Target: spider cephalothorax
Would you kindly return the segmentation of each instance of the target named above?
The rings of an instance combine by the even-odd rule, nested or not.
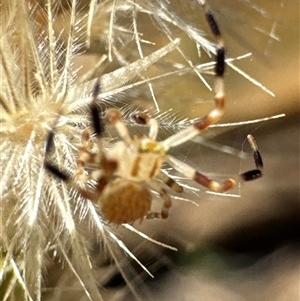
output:
[[[100,113],[96,103],[100,88],[99,80],[96,81],[93,92],[93,100],[90,106],[91,118],[98,148],[97,153],[91,152],[91,128],[83,131],[81,145],[78,150],[77,168],[75,177],[75,181],[46,159],[53,143],[54,131],[49,133],[46,149],[45,167],[51,172],[68,183],[71,187],[75,187],[83,197],[98,205],[103,216],[107,221],[117,224],[126,223],[145,218],[167,218],[172,204],[171,198],[165,189],[166,185],[179,194],[184,189],[162,170],[162,164],[167,163],[184,176],[213,191],[219,192],[226,191],[235,186],[235,181],[227,178],[222,184],[207,177],[192,167],[168,154],[169,149],[184,143],[193,138],[212,124],[217,122],[223,114],[225,99],[223,79],[225,67],[225,51],[219,28],[213,16],[204,1],[201,0],[209,26],[217,40],[215,75],[215,108],[205,116],[193,124],[162,141],[157,141],[158,125],[157,121],[141,111],[132,115],[133,120],[137,123],[149,126],[149,134],[140,136],[131,136],[125,124],[122,120],[122,112],[117,109],[107,109],[105,116],[106,123],[115,128],[121,139],[106,150],[102,145],[103,124],[100,118]],[[246,172],[241,175],[243,180],[248,181],[261,176],[262,160],[253,137],[249,134],[248,138],[253,150],[254,158],[257,169]],[[158,193],[163,201],[161,212],[151,212],[152,191]],[[77,185],[76,181],[84,184],[93,179],[96,184],[93,190],[86,189],[86,185]],[[88,171],[85,164],[93,164],[93,169]]]

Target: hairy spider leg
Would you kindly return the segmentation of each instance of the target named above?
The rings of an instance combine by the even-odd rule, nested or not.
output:
[[[76,179],[82,183],[84,183],[89,180],[91,179],[95,179],[97,175],[87,174],[85,172],[85,165],[86,163],[90,163],[99,164],[99,163],[101,159],[101,153],[93,153],[89,150],[93,147],[90,141],[91,131],[90,129],[86,129],[82,132],[81,139],[81,144],[78,148],[78,158],[76,163],[77,165],[76,175]]]
[[[195,169],[172,156],[166,154],[166,160],[171,166],[184,175],[189,178],[197,182],[197,183],[210,189],[213,191],[226,191],[230,189],[235,185],[235,181],[232,179],[227,179],[221,184],[217,182],[210,179]],[[183,192],[183,188],[167,175],[161,170],[158,176],[164,183],[175,191],[180,193]],[[134,120],[141,124],[150,124],[151,118],[145,113],[139,112],[134,115]]]
[[[174,191],[178,193],[182,193],[184,189],[183,188],[182,186],[177,183],[177,182],[167,175],[165,171],[161,170],[158,176],[159,179],[161,180],[169,187]]]
[[[97,144],[99,149],[97,153],[91,153],[89,150],[90,139],[91,133],[91,129],[85,129],[82,134],[82,143],[79,149],[79,157],[77,161],[77,171],[76,176],[79,180],[85,172],[85,162],[90,163],[96,163],[97,167],[86,177],[85,181],[92,179],[97,180],[96,190],[90,199],[94,202],[97,202],[105,187],[109,183],[112,178],[114,173],[117,168],[117,161],[107,159],[107,158],[103,149],[102,141],[104,129],[104,126],[100,118],[100,111],[96,103],[98,94],[99,95],[101,88],[99,79],[97,79],[94,86],[92,94],[92,101],[90,105],[90,109],[92,125],[94,132],[96,136]]]
[[[201,3],[205,11],[206,18],[211,30],[217,41],[217,45],[215,63],[215,79],[214,90],[215,94],[214,98],[215,104],[215,108],[209,112],[206,116],[201,119],[185,129],[182,130],[163,141],[163,144],[166,149],[179,145],[187,141],[192,139],[212,124],[217,123],[223,114],[225,102],[224,82],[225,62],[225,51],[224,44],[219,27],[214,17],[207,6],[203,0]]]
[[[48,171],[53,175],[60,179],[68,185],[68,186],[73,187],[77,189],[74,185],[70,176],[71,175],[68,175],[66,171],[63,171],[57,166],[52,162],[48,161],[48,157],[52,149],[55,145],[54,144],[54,138],[55,134],[54,129],[51,129],[48,134],[46,142],[44,165],[45,169]]]
[[[55,131],[51,130],[48,135],[46,145],[46,150],[44,164],[45,169],[47,170],[53,175],[60,179],[64,182],[70,187],[76,189],[85,199],[89,199],[93,202],[95,198],[96,200],[99,194],[100,196],[100,191],[106,186],[102,184],[105,181],[99,181],[96,188],[96,193],[92,193],[82,188],[77,185],[76,186],[73,180],[72,182],[72,177],[48,160],[48,156],[51,151],[52,147],[54,147],[54,132]],[[94,176],[89,176],[91,177],[86,177],[86,180],[94,178]]]
[[[69,176],[65,171],[61,171],[56,165],[51,162],[50,162],[47,160],[49,155],[54,147],[54,141],[55,131],[55,127],[49,131],[46,141],[45,153],[44,164],[45,169],[47,170],[57,177],[66,182],[68,182],[70,177]]]
[[[190,126],[169,137],[162,142],[163,146],[167,149],[182,144],[198,135],[199,133],[218,121],[221,117],[223,115],[225,102],[224,82],[225,62],[225,49],[224,44],[219,27],[213,15],[207,5],[205,1],[198,2],[203,6],[208,24],[213,34],[217,41],[217,45],[215,63],[215,79],[214,90],[215,94],[214,98],[215,104],[215,108],[212,110],[204,117]],[[195,169],[171,156],[167,155],[167,162],[178,171],[187,177],[194,180],[199,184],[213,191],[226,191],[235,186],[235,181],[232,179],[226,179],[223,183],[219,183],[210,179]]]
[[[167,155],[166,160],[173,168],[188,178],[193,180],[199,184],[213,191],[217,192],[226,191],[232,188],[236,185],[236,183],[233,179],[229,178],[227,179],[222,183],[220,183],[209,178],[204,175],[198,171],[194,168],[190,166],[170,155]]]
[[[83,131],[81,137],[81,144],[78,150],[79,156],[77,160],[77,167],[76,178],[83,183],[91,179],[97,180],[101,177],[111,178],[113,174],[116,169],[116,162],[111,160],[107,159],[103,150],[102,139],[103,138],[104,126],[100,118],[100,111],[96,103],[98,94],[99,94],[101,89],[99,79],[97,79],[95,83],[92,95],[92,101],[90,105],[90,111],[92,126],[96,137],[98,149],[97,153],[92,153],[90,150],[92,146],[91,139],[91,135],[92,131],[89,127]],[[85,171],[85,163],[91,163],[96,164],[97,168],[86,176]],[[100,170],[102,171],[100,177]]]
[[[160,184],[160,183],[154,180],[150,180],[152,181],[147,182],[147,186],[154,191],[158,193],[163,200],[163,204],[161,210],[161,212],[155,212],[153,211],[148,213],[146,216],[147,219],[155,219],[153,218],[167,219],[169,215],[169,211],[172,205],[172,200],[168,193],[166,191]]]
[[[262,169],[263,167],[263,163],[262,158],[259,151],[258,152],[258,147],[256,142],[254,138],[250,133],[247,137],[248,140],[253,152],[253,156],[257,169]]]
[[[109,124],[115,127],[119,135],[126,144],[127,145],[131,145],[133,141],[126,126],[122,121],[122,113],[119,109],[115,109],[111,108],[107,110],[106,114],[106,118]]]
[[[258,149],[257,143],[256,142],[253,136],[249,134],[247,137],[249,143],[252,149],[254,161],[256,166],[256,169],[250,170],[245,172],[240,175],[240,178],[244,181],[249,181],[257,179],[261,177],[262,177],[263,173],[262,172],[263,167],[263,163],[261,155]]]

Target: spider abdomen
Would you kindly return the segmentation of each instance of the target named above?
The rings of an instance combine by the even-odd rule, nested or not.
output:
[[[152,197],[150,190],[141,183],[131,181],[123,179],[117,179],[107,185],[104,190],[98,201],[99,206],[102,214],[105,219],[110,222],[117,224],[128,223],[144,217],[150,212]]]

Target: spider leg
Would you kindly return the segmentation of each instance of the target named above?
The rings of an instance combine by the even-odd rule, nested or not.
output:
[[[116,166],[115,162],[110,162],[105,166],[104,171],[110,170],[112,172],[106,175],[102,172],[99,176],[99,173],[92,173],[86,176],[85,177],[85,182],[80,181],[84,183],[87,181],[93,179],[97,179],[97,184],[93,193],[75,184],[73,180],[66,172],[61,170],[55,165],[47,160],[48,155],[54,145],[53,138],[54,140],[54,132],[55,131],[51,130],[48,135],[46,146],[46,151],[44,165],[45,169],[58,178],[65,182],[69,187],[73,188],[78,191],[83,198],[88,199],[95,203],[97,203],[100,195],[110,179],[111,173],[115,172]],[[77,171],[76,176],[76,180],[79,172],[80,175],[81,169],[84,173],[84,161],[80,161],[84,156],[88,156],[86,152],[81,152],[81,159],[77,159],[82,163],[77,162],[79,171]],[[78,179],[81,180],[81,178]]]
[[[103,190],[106,185],[107,182],[101,178],[100,179],[97,183],[96,189],[95,192],[90,192],[87,190],[78,186],[76,186],[69,175],[63,171],[61,171],[58,167],[54,165],[49,162],[45,162],[44,165],[45,169],[49,171],[52,174],[66,183],[69,187],[73,188],[79,192],[79,193],[83,198],[91,200],[91,201],[96,203],[98,199],[99,196]]]
[[[96,179],[96,176],[92,174],[87,176],[84,173],[85,162],[96,162],[97,154],[93,154],[88,150],[89,146],[90,131],[91,130],[87,129],[82,132],[82,145],[78,148],[79,156],[77,163],[77,168],[76,177],[81,183],[85,183],[87,181],[91,179]],[[44,167],[50,172],[57,177],[66,182],[68,182],[70,179],[69,175],[65,171],[59,170],[61,169],[47,159],[51,151],[54,146],[54,138],[55,134],[54,129],[49,131],[48,136],[46,142],[45,154]]]
[[[83,195],[90,199],[91,195],[86,196],[86,191],[83,189],[76,187],[75,186],[70,176],[66,171],[62,171],[59,167],[52,163],[53,162],[48,161],[48,157],[51,151],[54,146],[54,139],[55,133],[53,129],[49,131],[48,136],[46,142],[46,146],[44,164],[45,169],[53,175],[63,181],[69,186],[76,189],[77,190]]]
[[[92,101],[90,105],[90,109],[92,122],[93,127],[97,138],[102,138],[102,135],[104,131],[103,125],[99,117],[100,113],[97,105],[96,104],[97,97],[100,92],[101,88],[99,79],[97,79],[94,86],[92,93]],[[101,145],[100,145],[101,147],[103,146]]]
[[[95,179],[95,176],[87,175],[85,172],[85,164],[88,163],[98,163],[100,162],[101,154],[99,153],[93,153],[90,151],[91,147],[91,143],[90,138],[91,134],[91,130],[88,128],[83,131],[81,137],[81,144],[78,148],[78,154],[76,176],[77,180],[78,180],[82,183],[84,183],[90,179]]]
[[[244,181],[249,181],[254,180],[258,178],[262,177],[263,162],[262,159],[260,152],[259,152],[257,144],[253,136],[249,134],[247,137],[248,140],[253,152],[253,156],[256,167],[256,169],[250,170],[240,174],[240,178]]]
[[[107,110],[106,115],[107,120],[109,124],[115,127],[119,135],[127,145],[133,144],[132,143],[132,139],[130,136],[128,129],[125,124],[122,120],[122,112],[118,109],[111,108]]]
[[[65,182],[69,182],[70,178],[68,174],[63,171],[62,171],[55,165],[49,162],[45,161],[44,164],[45,169],[49,171],[52,174],[58,178],[64,181]]]
[[[89,128],[82,131],[82,142],[78,149],[77,169],[76,174],[76,179],[83,183],[87,182],[89,180],[98,180],[102,176],[103,172],[110,178],[115,171],[117,166],[115,161],[107,159],[105,155],[102,150],[101,137],[96,137],[99,141],[98,144],[100,148],[99,152],[95,153],[91,152],[90,149],[91,148],[90,143],[91,130]],[[96,168],[88,174],[85,173],[85,164],[87,163],[96,164]]]
[[[198,171],[190,166],[186,164],[172,156],[168,155],[167,157],[166,155],[166,161],[175,169],[181,173],[185,176],[193,180],[199,184],[215,192],[218,192],[227,191],[232,188],[236,185],[236,183],[233,179],[229,178],[227,179],[222,183],[220,183],[209,178],[202,174]]]
[[[163,204],[162,207],[161,212],[149,212],[146,216],[147,219],[152,219],[157,218],[164,219],[168,218],[169,214],[169,211],[172,205],[172,200],[171,198],[166,191],[160,184],[160,183],[153,180],[154,181],[151,181],[147,182],[147,186],[148,186],[153,190],[157,192],[163,200]]]
[[[90,140],[92,132],[90,128],[83,130],[81,137],[81,144],[78,148],[78,153],[77,166],[76,177],[81,183],[85,183],[87,181],[91,179],[96,179],[96,175],[91,174],[87,175],[85,173],[85,163],[96,163],[100,164],[103,155],[102,136],[104,131],[104,127],[99,116],[100,114],[98,106],[96,104],[97,97],[101,90],[100,83],[99,79],[97,79],[94,86],[92,93],[92,101],[89,107],[91,119],[92,127],[96,136],[97,142],[99,149],[98,153],[91,153],[92,143]]]
[[[54,129],[51,129],[48,134],[46,141],[45,153],[44,164],[45,169],[57,177],[66,182],[69,180],[69,177],[66,172],[62,171],[54,164],[49,161],[48,162],[48,157],[51,152],[52,148],[54,148],[54,139],[55,133]]]
[[[131,116],[134,121],[138,124],[147,125],[151,128],[149,130],[149,135],[148,135],[151,140],[156,140],[158,132],[158,123],[156,119],[150,117],[144,112],[137,112],[131,115]]]
[[[183,191],[183,187],[180,185],[170,177],[167,175],[165,171],[161,170],[158,176],[165,184],[173,190],[178,193],[182,193]]]
[[[90,140],[91,133],[90,129],[84,130],[82,134],[82,147],[79,151],[79,158],[77,163],[82,171],[82,166],[80,166],[85,161],[90,163],[94,163],[99,164],[98,170],[101,169],[107,178],[111,178],[117,167],[117,161],[107,159],[104,152],[102,142],[103,134],[104,130],[104,126],[100,118],[100,113],[99,108],[96,103],[98,94],[100,93],[101,88],[99,79],[97,79],[95,83],[94,88],[92,94],[93,99],[90,105],[91,120],[92,124],[97,140],[97,144],[99,148],[99,151],[96,155],[88,151]],[[84,164],[83,167],[84,170]]]
[[[181,144],[193,138],[212,124],[217,123],[223,114],[225,102],[224,82],[225,62],[225,49],[224,44],[219,27],[213,15],[209,9],[205,1],[197,0],[203,7],[205,11],[205,15],[209,26],[213,34],[217,41],[217,45],[215,63],[215,79],[214,90],[215,94],[214,98],[215,104],[215,108],[212,110],[204,117],[190,126],[186,128],[171,136],[162,142],[162,143],[167,151],[170,148]]]
[[[253,156],[255,164],[258,170],[263,168],[263,163],[262,158],[258,150],[258,147],[256,142],[253,136],[249,134],[247,137],[248,140],[251,147],[253,151]]]

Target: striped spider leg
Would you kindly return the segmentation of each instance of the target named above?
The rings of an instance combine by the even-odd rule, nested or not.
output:
[[[240,178],[244,181],[249,181],[257,179],[261,177],[262,177],[263,162],[262,159],[260,152],[259,152],[257,144],[253,136],[249,134],[247,137],[249,143],[252,149],[254,161],[256,166],[256,169],[250,170],[245,172],[240,175]]]

